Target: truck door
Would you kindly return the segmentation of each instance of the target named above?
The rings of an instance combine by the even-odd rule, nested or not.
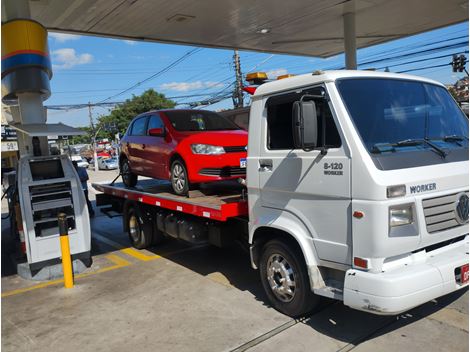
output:
[[[261,129],[262,133],[258,170],[260,183],[261,206],[284,210],[291,213],[308,228],[320,259],[340,263],[351,264],[351,196],[350,161],[345,144],[340,136],[331,106],[327,98],[315,99],[318,117],[319,145],[326,147],[326,154],[322,155],[320,148],[309,151],[295,149],[292,129],[292,106],[303,94],[324,94],[325,90],[321,87],[273,96],[266,100]],[[323,123],[325,128],[323,134]]]

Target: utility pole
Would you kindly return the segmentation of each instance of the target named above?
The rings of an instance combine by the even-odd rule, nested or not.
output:
[[[91,102],[88,102],[88,108],[90,124],[91,130],[94,131],[94,127],[92,113],[92,107]]]
[[[91,129],[92,143],[93,153],[94,167],[94,171],[97,172],[98,170],[97,156],[96,145],[96,135],[94,126],[93,122],[92,111],[92,107],[91,102],[88,102],[88,106],[90,125]]]
[[[240,59],[239,54],[237,49],[235,49],[233,58],[234,60],[234,64],[236,81],[232,99],[233,99],[233,104],[235,108],[239,108],[243,107],[243,91],[242,76],[240,64]]]

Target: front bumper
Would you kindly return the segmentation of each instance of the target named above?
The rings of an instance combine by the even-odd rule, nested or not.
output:
[[[246,176],[246,168],[240,168],[240,161],[242,158],[246,158],[246,152],[243,153],[228,153],[220,155],[201,155],[193,154],[189,160],[185,160],[191,184],[192,183],[199,183],[217,181],[222,180],[235,179]]]
[[[468,263],[469,241],[468,235],[461,241],[453,244],[427,253],[414,263],[407,263],[380,273],[374,273],[353,269],[348,270],[345,277],[343,295],[344,304],[352,308],[377,314],[388,315],[398,314],[441,296],[458,290],[468,286],[468,283],[463,285],[457,282],[455,276],[455,270]]]

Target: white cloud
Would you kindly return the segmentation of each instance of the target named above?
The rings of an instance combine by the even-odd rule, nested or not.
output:
[[[278,76],[287,74],[289,72],[284,68],[280,68],[278,69],[274,69],[266,72],[267,75],[269,79],[276,79]]]
[[[82,36],[78,35],[63,33],[48,33],[49,37],[53,38],[59,43],[63,43],[67,41],[71,41],[80,39],[81,37]]]
[[[136,45],[137,43],[137,41],[129,40],[123,40],[124,42],[125,43],[129,45]]]
[[[210,81],[196,81],[194,82],[175,82],[165,83],[160,86],[160,89],[165,90],[170,90],[183,92],[187,91],[200,89],[211,88],[223,87],[224,85],[221,83]]]
[[[73,67],[77,65],[81,65],[90,63],[93,61],[93,57],[91,54],[87,53],[77,55],[75,49],[71,48],[62,48],[64,49],[59,49],[52,51],[52,57],[53,69],[68,69]]]

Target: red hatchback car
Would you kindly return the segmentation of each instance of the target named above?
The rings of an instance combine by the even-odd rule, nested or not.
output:
[[[134,118],[121,141],[121,152],[119,160],[123,180],[126,186],[131,187],[136,185],[138,175],[161,179],[170,180],[175,193],[181,195],[187,194],[191,186],[200,183],[239,178],[246,176],[246,163],[248,134],[228,119],[212,111],[194,110],[161,110],[144,113]]]

